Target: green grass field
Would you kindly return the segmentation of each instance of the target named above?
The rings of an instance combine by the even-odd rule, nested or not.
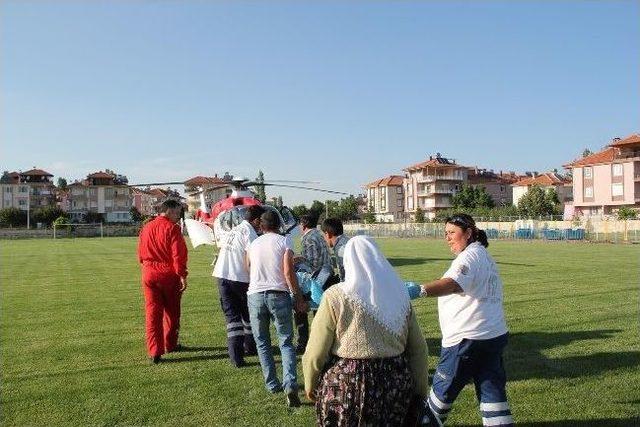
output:
[[[308,404],[298,409],[286,409],[283,395],[272,396],[265,391],[256,357],[247,358],[251,366],[239,370],[231,367],[226,356],[225,325],[211,276],[211,247],[190,250],[190,287],[183,299],[181,341],[194,351],[169,355],[164,363],[151,367],[144,350],[143,306],[134,238],[1,241],[1,426],[99,425],[206,426],[251,425],[305,426],[314,424],[313,407]],[[505,287],[505,309],[511,335],[505,357],[509,379],[508,391],[514,417],[518,425],[543,426],[639,426],[640,406],[639,290],[640,247],[627,245],[497,241],[489,248],[500,268]],[[443,240],[380,239],[380,245],[404,280],[424,281],[437,278],[446,270],[452,258]],[[429,366],[432,373],[440,347],[435,299],[421,299],[414,304],[430,348]],[[481,424],[472,387],[468,386],[455,404],[447,425],[477,425]]]

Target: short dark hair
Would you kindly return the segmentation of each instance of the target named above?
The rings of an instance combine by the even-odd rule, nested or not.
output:
[[[164,201],[160,205],[159,209],[160,213],[164,213],[168,211],[166,210],[172,209],[176,209],[178,208],[183,209],[183,208],[182,204],[178,201],[174,199],[168,199]]]
[[[260,217],[261,220],[260,223],[262,230],[266,232],[272,232],[279,231],[280,226],[281,222],[279,215],[274,211],[270,210],[265,210]]]
[[[339,236],[343,234],[343,225],[341,220],[337,218],[328,218],[323,221],[321,226],[321,230],[326,233],[330,234],[332,236]]]
[[[305,214],[300,217],[300,224],[304,227],[308,229],[316,228],[318,223],[318,216],[314,214]]]
[[[251,222],[258,218],[262,217],[261,216],[265,211],[265,210],[262,206],[256,205],[250,205],[246,210],[244,214],[244,219],[249,222]]]

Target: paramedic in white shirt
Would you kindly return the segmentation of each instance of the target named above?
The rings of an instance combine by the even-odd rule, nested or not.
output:
[[[466,384],[473,379],[484,426],[512,426],[513,422],[506,394],[506,378],[502,355],[507,342],[508,333],[503,311],[503,287],[495,262],[487,251],[488,243],[486,233],[478,229],[472,217],[466,214],[457,214],[445,219],[445,238],[452,252],[456,257],[441,279],[422,285],[421,296],[438,297],[439,322],[442,333],[442,350],[427,403],[438,424],[445,421],[457,396]]]
[[[217,278],[221,305],[226,319],[227,342],[229,356],[233,365],[237,367],[245,366],[244,356],[257,354],[251,327],[247,303],[247,292],[249,285],[249,272],[245,262],[246,252],[250,243],[258,237],[260,218],[265,209],[256,205],[247,207],[244,215],[245,219],[228,234],[223,241],[214,268],[212,275]]]

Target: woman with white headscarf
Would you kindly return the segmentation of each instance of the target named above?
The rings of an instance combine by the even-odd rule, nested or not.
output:
[[[303,361],[306,394],[311,401],[315,400],[318,425],[327,426],[375,425],[402,425],[405,421],[413,396],[427,397],[428,390],[427,347],[409,300],[405,286],[372,239],[364,236],[355,236],[346,244],[344,254],[345,281],[326,290],[312,325],[310,337]]]

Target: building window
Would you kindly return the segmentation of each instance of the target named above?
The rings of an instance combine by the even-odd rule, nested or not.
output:
[[[18,205],[21,206],[26,206],[27,203],[26,200],[22,200],[22,199],[18,201]]]
[[[619,164],[613,164],[612,167],[612,175],[617,177],[618,176],[622,176],[623,174],[623,164],[617,163]]]
[[[398,201],[397,199],[397,207],[402,208],[403,204],[403,202],[400,198]]]
[[[402,188],[403,187],[399,186],[397,188],[397,194],[402,194]]]
[[[624,195],[623,183],[614,183],[611,188],[612,194],[613,197],[622,196]]]
[[[584,197],[587,198],[592,198],[593,196],[593,187],[585,187],[584,192]]]
[[[585,179],[592,179],[593,175],[592,167],[584,167],[583,172],[584,175],[583,175]]]
[[[501,185],[500,188],[500,192],[505,192],[505,186]]]
[[[27,193],[28,191],[28,187],[26,186],[23,186],[19,187],[19,192],[23,193]]]

